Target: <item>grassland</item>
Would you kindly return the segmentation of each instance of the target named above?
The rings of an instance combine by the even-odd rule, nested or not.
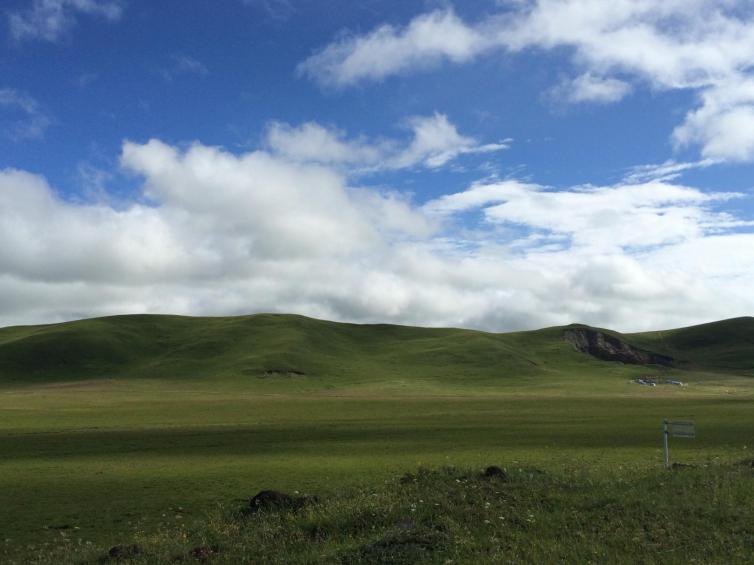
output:
[[[662,469],[660,423],[663,418],[694,418],[699,437],[671,442],[673,459],[705,466],[688,474],[690,483],[676,484],[662,504],[683,509],[683,492],[698,492],[691,505],[713,504],[728,523],[749,518],[739,499],[752,494],[753,481],[732,463],[753,457],[754,421],[749,318],[707,328],[704,343],[691,339],[697,330],[626,336],[634,344],[683,359],[680,368],[649,368],[598,361],[576,351],[561,339],[561,329],[505,334],[383,326],[352,326],[285,316],[204,319],[135,316],[82,321],[70,324],[0,330],[0,552],[4,561],[57,560],[54,547],[63,547],[68,557],[100,554],[113,544],[167,532],[214,532],[213,537],[234,526],[226,518],[235,504],[263,489],[316,493],[328,501],[316,511],[348,521],[361,493],[378,489],[385,505],[397,477],[421,467],[477,470],[494,463],[512,469],[540,468],[553,483],[533,483],[568,499],[567,482],[577,485],[573,499],[581,520],[589,518],[582,495],[597,484],[594,504],[615,499],[625,506],[633,495],[639,508],[629,521],[635,528],[653,507],[641,505],[643,484],[653,485],[646,503],[656,501],[668,476]],[[387,532],[391,514],[380,531],[325,543],[329,558]],[[629,380],[649,372],[686,380],[687,387],[638,387]],[[738,536],[732,559],[752,541],[748,529]],[[277,517],[296,531],[309,516]],[[707,537],[697,555],[719,551],[720,544]],[[159,551],[178,551],[177,547],[154,541]],[[455,481],[440,473],[426,483]],[[592,538],[583,548],[597,548],[600,540]],[[523,474],[513,484],[530,484]],[[727,494],[705,499],[707,491]],[[555,540],[561,526],[550,525]],[[608,489],[617,480],[624,490]]]

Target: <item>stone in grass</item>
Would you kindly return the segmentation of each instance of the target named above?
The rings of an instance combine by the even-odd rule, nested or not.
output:
[[[683,469],[696,468],[696,465],[690,464],[686,464],[677,462],[673,462],[671,466],[672,471],[673,470],[679,470]]]
[[[244,513],[254,513],[263,510],[294,510],[318,502],[318,498],[314,496],[294,496],[277,491],[270,490],[266,490],[260,492],[250,499],[248,507],[244,509]]]
[[[110,548],[106,557],[101,561],[116,561],[130,559],[137,557],[142,554],[142,549],[139,545],[133,544],[119,544]]]
[[[486,478],[493,478],[502,480],[507,481],[509,477],[506,471],[499,467],[492,465],[494,466],[489,466],[484,470],[483,475]]]

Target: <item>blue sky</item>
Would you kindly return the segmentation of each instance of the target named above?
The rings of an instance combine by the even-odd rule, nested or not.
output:
[[[593,0],[482,0],[462,2],[239,0],[149,2],[137,0],[7,0],[0,10],[0,324],[31,323],[127,312],[162,312],[217,315],[269,311],[294,312],[333,319],[474,327],[501,331],[580,321],[629,330],[675,326],[753,313],[752,177],[754,157],[754,4],[748,0],[597,1]]]

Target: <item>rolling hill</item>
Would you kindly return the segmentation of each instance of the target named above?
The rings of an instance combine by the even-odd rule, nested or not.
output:
[[[154,315],[115,316],[47,325],[0,328],[0,382],[61,381],[100,378],[240,378],[264,380],[328,378],[330,384],[353,379],[382,380],[387,379],[498,380],[504,377],[523,378],[588,371],[616,364],[664,365],[678,369],[720,371],[754,375],[754,318],[738,318],[681,329],[633,334],[625,334],[579,325],[501,334],[459,329],[440,329],[378,324],[364,325],[330,322],[293,315],[261,314],[235,317],[193,317]]]

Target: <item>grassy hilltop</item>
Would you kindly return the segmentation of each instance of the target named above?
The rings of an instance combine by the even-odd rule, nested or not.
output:
[[[563,337],[564,328],[500,334],[458,329],[436,329],[389,325],[355,325],[317,320],[301,316],[265,314],[239,317],[201,318],[153,315],[117,316],[41,326],[0,328],[0,382],[15,384],[110,378],[222,379],[228,377],[252,383],[259,379],[306,378],[311,383],[329,386],[360,382],[371,384],[402,379],[460,385],[499,384],[505,379],[562,375],[606,369],[605,364],[574,349]],[[754,318],[741,318],[677,330],[624,335],[606,330],[599,330],[635,346],[674,357],[676,368],[751,373],[754,362]]]
[[[731,559],[746,548],[752,534],[734,527],[749,520],[740,502],[754,495],[754,481],[735,462],[750,459],[754,438],[754,319],[742,318],[671,331],[625,334],[579,326],[500,334],[463,330],[343,324],[287,315],[259,315],[229,318],[193,318],[173,316],[120,316],[50,325],[0,328],[0,509],[0,562],[61,562],[102,554],[112,545],[146,539],[153,558],[162,551],[167,561],[211,534],[225,549],[228,562],[262,555],[270,563],[284,526],[300,562],[311,562],[310,550],[358,557],[385,536],[402,535],[393,522],[411,521],[410,499],[392,502],[394,480],[407,472],[453,466],[472,475],[491,463],[509,468],[521,507],[499,508],[505,518],[470,534],[484,547],[523,558],[530,537],[561,539],[567,525],[602,518],[619,506],[627,510],[625,528],[641,542],[623,555],[649,562],[671,562],[682,553],[651,558],[653,549],[674,550],[658,533],[657,519],[682,519],[682,539],[703,539],[696,555],[709,562],[723,545],[714,540],[733,538]],[[251,526],[241,547],[231,515],[242,499],[264,489],[316,493],[324,499],[320,508]],[[672,460],[702,466],[668,491],[663,488],[660,424],[663,418],[692,418],[698,423],[696,440],[672,440]],[[622,351],[652,353],[673,358],[669,365],[636,365],[595,358],[563,338],[570,330]],[[469,507],[446,523],[447,530],[421,533],[442,541],[442,556],[450,557],[465,522],[485,524]],[[676,378],[689,386],[641,387],[630,380],[645,375]],[[555,542],[538,555],[582,559],[591,555]],[[376,488],[375,526],[357,507]],[[329,540],[315,543],[303,536],[316,525],[330,532]],[[427,477],[423,488],[456,483],[453,474]],[[604,541],[597,530],[581,529],[593,551]],[[573,515],[548,508],[550,497],[573,505]],[[549,479],[537,482],[515,469],[538,469]],[[702,523],[722,523],[721,528],[702,535]],[[339,541],[331,536],[340,523],[347,530]],[[538,526],[525,522],[530,509]],[[493,507],[506,501],[486,499]],[[652,495],[639,495],[648,484]]]

